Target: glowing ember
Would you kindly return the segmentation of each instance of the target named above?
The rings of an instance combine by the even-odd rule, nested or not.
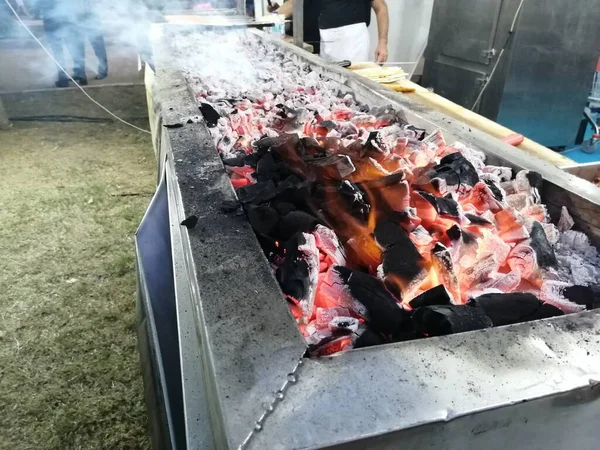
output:
[[[531,171],[521,171],[513,178],[510,168],[485,165],[485,155],[460,144],[447,145],[438,130],[430,135],[402,121],[390,108],[369,108],[358,103],[342,86],[319,75],[297,57],[285,54],[275,45],[247,35],[229,34],[225,40],[208,36],[186,37],[186,45],[201,55],[203,64],[186,68],[196,96],[237,193],[260,240],[313,355],[327,355],[351,348],[537,319],[582,310],[571,286],[592,286],[600,273],[599,257],[584,235],[572,230],[573,220],[564,208],[558,228],[551,224],[545,208],[540,202],[541,176]],[[234,71],[217,70],[208,63],[217,58],[220,65],[228,57]]]

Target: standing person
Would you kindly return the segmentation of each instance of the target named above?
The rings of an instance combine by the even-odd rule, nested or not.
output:
[[[78,18],[78,24],[81,30],[82,35],[88,38],[95,54],[98,60],[98,67],[97,74],[95,78],[99,80],[106,78],[108,75],[108,61],[103,32],[100,19],[96,12],[94,7],[91,3],[91,0],[80,0],[82,3],[82,8],[81,13]]]
[[[378,42],[375,54],[375,60],[380,63],[386,62],[388,55],[388,45],[389,15],[386,0],[321,0],[321,11],[319,19],[319,24],[321,40],[321,57],[333,61],[349,60],[353,62],[362,62],[370,60],[370,39],[368,29],[370,22],[372,8],[376,14],[378,33]]]
[[[36,15],[42,18],[45,33],[56,61],[61,66],[65,68],[66,63],[64,55],[64,45],[68,48],[73,60],[73,77],[80,85],[87,85],[87,79],[85,69],[85,50],[84,43],[79,30],[76,24],[77,16],[77,12],[72,3],[68,0],[38,0],[35,5],[34,11]],[[69,78],[58,66],[58,79],[55,83],[56,87],[69,87]]]
[[[313,46],[314,53],[319,54],[320,52],[320,36],[318,23],[320,11],[320,4],[321,0],[304,0],[304,29],[303,34],[305,42]],[[286,19],[292,17],[293,11],[293,0],[286,1],[281,6],[273,0],[268,0],[268,5],[267,10],[270,12],[275,12],[286,17]]]

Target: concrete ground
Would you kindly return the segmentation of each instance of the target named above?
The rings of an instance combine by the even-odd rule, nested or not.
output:
[[[9,130],[0,130],[0,307],[0,449],[149,449],[143,390],[135,332],[135,284],[133,235],[154,192],[155,160],[149,136],[118,123],[50,122],[15,122]],[[77,90],[70,89],[0,96],[9,115],[15,117],[51,114],[101,116]],[[147,127],[143,86],[89,88],[91,95],[138,126]]]

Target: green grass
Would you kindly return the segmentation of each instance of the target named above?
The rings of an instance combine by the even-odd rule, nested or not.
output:
[[[56,123],[27,123],[0,132],[0,449],[77,449],[148,448],[145,411],[135,332],[135,285],[133,236],[154,189],[154,158],[149,137],[116,124]]]

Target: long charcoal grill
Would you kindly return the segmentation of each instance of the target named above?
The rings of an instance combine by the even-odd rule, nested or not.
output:
[[[594,423],[600,418],[600,312],[592,311],[540,321],[349,351],[330,357],[303,359],[306,346],[245,215],[221,213],[221,201],[235,199],[234,191],[203,121],[185,120],[198,115],[198,108],[173,56],[172,37],[198,29],[162,25],[154,37],[156,72],[151,88],[158,115],[153,128],[161,173],[166,180],[177,310],[186,446],[191,449],[236,448],[264,449],[337,448],[528,449],[597,448],[600,430]],[[596,246],[600,240],[600,192],[598,188],[457,121],[285,43],[279,42],[285,52],[293,52],[310,63],[314,70],[350,88],[359,100],[372,106],[391,104],[409,122],[430,132],[441,128],[448,143],[458,140],[487,153],[489,163],[539,171],[544,178],[543,198],[554,218],[562,205],[568,205],[579,229],[586,232]],[[198,216],[198,225],[189,229],[179,224],[190,216]],[[178,128],[162,126],[184,123]],[[272,38],[258,32],[261,39]]]

